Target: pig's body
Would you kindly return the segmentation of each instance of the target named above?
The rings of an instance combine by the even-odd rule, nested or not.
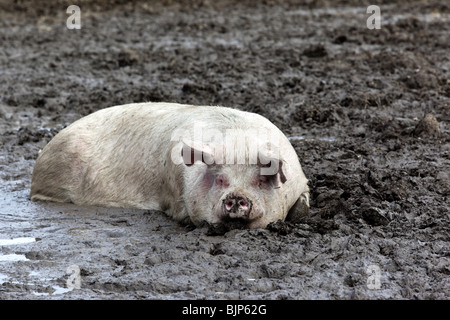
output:
[[[308,207],[309,196],[306,178],[293,148],[281,131],[265,118],[256,114],[220,107],[196,106],[162,103],[144,103],[112,107],[98,111],[77,121],[57,134],[41,152],[36,162],[32,179],[31,200],[43,200],[112,207],[127,207],[165,211],[177,221],[190,221],[196,225],[206,222],[214,225],[238,220],[251,228],[264,227],[270,222],[285,218],[289,210],[296,202]],[[259,156],[253,157],[256,148]]]

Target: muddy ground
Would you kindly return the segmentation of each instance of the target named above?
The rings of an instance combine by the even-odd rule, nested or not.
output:
[[[381,1],[381,30],[366,27],[368,1],[172,1],[148,2],[101,1],[91,4],[87,1],[14,1],[0,0],[0,299],[450,299],[450,5],[443,1]],[[163,213],[121,209],[83,208],[68,204],[33,203],[28,200],[32,169],[39,150],[61,129],[86,114],[113,105],[148,101],[161,101],[228,106],[259,113],[270,119],[290,138],[300,158],[312,190],[311,216],[297,223],[277,223],[264,230],[236,230],[212,237],[205,228],[189,229],[167,218]],[[81,30],[70,30],[66,28],[67,6],[74,3],[81,7]],[[72,276],[66,272],[74,265]]]

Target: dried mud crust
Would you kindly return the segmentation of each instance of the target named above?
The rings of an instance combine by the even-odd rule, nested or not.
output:
[[[0,238],[35,237],[41,239],[32,244],[0,247],[0,254],[24,254],[26,261],[0,262],[0,299],[186,298],[191,299],[317,299],[450,299],[449,237],[450,151],[449,124],[450,107],[449,6],[438,1],[381,1],[382,25],[380,30],[366,29],[366,7],[355,1],[332,2],[290,1],[207,1],[181,2],[163,1],[150,5],[145,2],[100,1],[93,5],[81,0],[82,30],[65,29],[67,3],[0,1],[0,176],[4,197],[0,196]],[[147,101],[162,101],[229,106],[259,113],[272,120],[292,141],[311,186],[311,216],[292,222],[275,222],[264,230],[211,230],[222,235],[207,235],[208,228],[185,228],[159,213],[117,209],[89,208],[28,202],[27,197],[36,154],[57,132],[80,117],[111,105]],[[81,288],[68,292],[66,268],[71,265],[80,266]],[[367,268],[375,264],[381,271],[381,288],[372,291],[367,285]]]

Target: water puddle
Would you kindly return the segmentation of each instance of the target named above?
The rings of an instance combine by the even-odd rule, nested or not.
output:
[[[4,283],[9,277],[5,274],[0,273],[0,284]]]
[[[336,141],[336,137],[330,136],[332,137],[315,137],[297,136],[292,136],[287,138],[290,141],[296,140],[315,141],[321,141],[332,142]]]
[[[16,245],[25,244],[35,242],[38,240],[36,238],[26,237],[18,237],[20,238],[6,239],[0,239],[0,246],[5,246]],[[3,255],[0,255],[0,262],[7,262],[24,261],[28,261],[28,260],[24,254],[7,254]]]
[[[21,244],[31,243],[37,241],[37,239],[36,238],[26,237],[18,237],[20,238],[10,239],[0,239],[0,246],[14,245]]]
[[[32,291],[32,294],[36,296],[42,296],[59,295],[67,293],[73,290],[72,288],[65,288],[58,286],[53,286],[51,287],[55,290],[54,291],[53,293],[42,292]]]
[[[10,262],[23,261],[27,261],[30,260],[26,258],[25,255],[21,254],[9,254],[5,255],[0,255],[0,262]]]

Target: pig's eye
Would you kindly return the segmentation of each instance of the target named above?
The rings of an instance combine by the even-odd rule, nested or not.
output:
[[[216,187],[217,186],[228,187],[229,185],[228,181],[227,180],[224,176],[220,175],[218,175],[215,180]]]
[[[262,188],[268,188],[269,184],[269,177],[264,175],[260,175],[262,176],[259,176],[259,187]]]
[[[271,187],[273,187],[274,179],[276,179],[276,175],[260,175],[259,178],[258,183],[260,188],[267,189],[268,189]]]

